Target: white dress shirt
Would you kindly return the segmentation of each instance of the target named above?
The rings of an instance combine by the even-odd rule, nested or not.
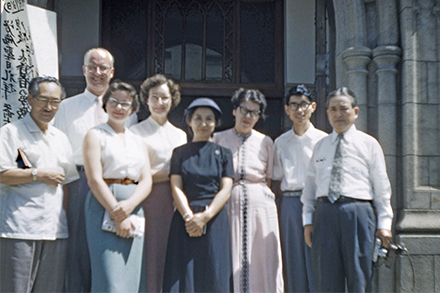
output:
[[[327,135],[327,133],[317,129],[310,123],[310,126],[304,134],[300,136],[294,133],[293,128],[280,136],[275,140],[274,147],[274,165],[273,180],[281,181],[281,191],[291,191],[303,189],[305,184],[306,172],[315,144],[321,139]]]
[[[29,182],[29,183],[12,185],[6,184],[0,184],[1,195],[0,200],[0,237],[5,238],[36,240],[54,240],[58,238],[68,238],[66,213],[63,208],[63,193],[62,186],[52,187],[40,181]],[[18,153],[18,148],[22,149],[34,168],[56,168],[64,172],[65,176],[64,185],[79,178],[72,157],[70,144],[65,134],[50,125],[45,135],[39,128],[29,114],[23,119],[3,126],[0,130],[0,172],[17,168],[16,160]]]
[[[377,215],[377,229],[386,229],[391,230],[391,226],[393,217],[393,213],[390,201],[391,195],[391,188],[386,169],[384,155],[381,147],[374,137],[357,130],[354,125],[344,133],[344,137],[342,141],[345,151],[343,162],[342,187],[341,195],[347,197],[366,200],[373,200]],[[329,185],[331,173],[337,142],[337,134],[334,130],[330,135],[319,141],[316,145],[307,171],[306,183],[301,200],[304,204],[303,209],[303,225],[312,224],[317,198],[327,196],[329,189]]]
[[[86,89],[83,93],[63,100],[54,119],[54,126],[63,131],[68,137],[72,147],[75,165],[83,165],[82,152],[82,143],[87,132],[93,127],[107,121],[107,113],[102,109],[96,109],[100,107],[100,105],[96,100],[98,97]],[[125,126],[128,127],[138,122],[136,113],[130,115],[126,121]],[[97,111],[101,111],[101,115],[97,115]]]
[[[101,147],[101,159],[103,175],[103,178],[108,179],[121,179],[128,178],[135,181],[138,181],[142,170],[146,162],[147,149],[142,139],[128,129],[125,129],[124,142],[119,136],[107,123],[103,123],[92,128],[92,130],[99,140]]]
[[[159,171],[164,170],[169,172],[171,156],[174,149],[175,148],[184,144],[187,142],[187,137],[185,132],[173,125],[168,120],[163,126],[159,125],[151,116],[149,118],[137,124],[130,127],[130,130],[136,134],[142,137],[148,148],[151,168]]]

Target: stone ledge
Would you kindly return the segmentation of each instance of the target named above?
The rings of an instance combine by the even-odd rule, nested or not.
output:
[[[408,235],[402,234],[397,236],[396,243],[404,243],[408,250],[411,255],[440,255],[440,235],[433,235],[425,234],[427,235],[419,234],[412,234]]]
[[[396,230],[402,232],[418,232],[416,233],[425,232],[440,232],[440,210],[404,210],[400,212],[400,219],[396,226]]]

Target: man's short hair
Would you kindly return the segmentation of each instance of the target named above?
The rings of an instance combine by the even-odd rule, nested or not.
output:
[[[286,95],[285,98],[285,102],[287,106],[290,102],[290,97],[293,96],[307,96],[310,102],[314,102],[314,100],[310,91],[304,84],[300,84],[300,85],[293,86]]]
[[[341,87],[329,93],[327,97],[326,104],[326,108],[328,108],[330,100],[334,97],[339,96],[344,96],[348,97],[351,101],[352,107],[357,107],[357,99],[353,91],[352,91],[346,87]]]
[[[114,58],[111,53],[107,50],[103,48],[99,47],[95,48],[92,48],[87,51],[84,55],[83,65],[87,65],[90,53],[95,50],[99,50],[103,51],[110,56],[111,63],[111,67],[114,67]]]
[[[32,96],[33,97],[38,94],[39,90],[38,86],[40,83],[47,82],[51,82],[56,83],[59,87],[61,91],[61,97],[59,98],[63,99],[65,95],[65,93],[59,80],[54,77],[46,76],[40,76],[33,78],[30,82],[28,88],[28,94]]]

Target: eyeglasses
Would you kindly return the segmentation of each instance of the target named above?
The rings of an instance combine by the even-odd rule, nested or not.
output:
[[[120,101],[114,98],[110,97],[108,100],[108,101],[112,107],[118,107],[116,106],[120,105],[122,109],[127,110],[132,106],[132,102],[122,101]]]
[[[46,106],[49,102],[51,106],[56,109],[57,108],[60,106],[61,100],[57,100],[42,98],[40,98],[36,96],[32,97],[35,98],[40,106]]]
[[[240,110],[241,114],[243,114],[245,116],[249,113],[251,117],[255,118],[259,116],[261,112],[260,110],[253,110],[253,111],[246,108],[246,107],[239,105]]]
[[[100,72],[103,73],[107,73],[112,67],[105,66],[89,65],[83,65],[86,67],[91,71],[93,72],[97,72],[97,71],[99,67]]]
[[[307,110],[311,103],[303,102],[299,104],[294,102],[288,104],[291,110],[294,111],[298,111],[296,110],[300,109],[304,111]]]
[[[150,98],[149,96],[149,100],[154,103],[156,103],[160,100],[159,99],[163,102],[161,103],[167,104],[171,102],[171,97],[169,96],[159,97],[155,96],[151,96]]]

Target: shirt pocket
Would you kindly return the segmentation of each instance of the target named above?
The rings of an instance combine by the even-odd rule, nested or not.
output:
[[[29,161],[32,165],[32,167],[38,167],[37,164],[38,161],[40,157],[40,153],[31,149],[27,147],[24,147],[20,150],[22,150],[24,154],[28,159]]]

